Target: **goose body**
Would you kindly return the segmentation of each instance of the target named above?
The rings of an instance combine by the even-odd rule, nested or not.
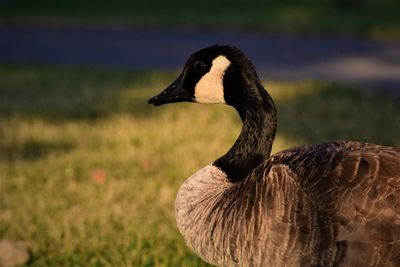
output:
[[[214,46],[196,52],[188,60],[182,73],[175,82],[159,95],[149,101],[155,105],[185,101],[204,103],[224,103],[232,106],[238,111],[243,123],[243,128],[236,142],[227,153],[191,176],[180,187],[175,204],[177,225],[186,242],[203,260],[218,266],[361,266],[400,266],[400,149],[365,143],[339,141],[299,147],[283,151],[271,156],[270,152],[276,129],[276,110],[271,98],[262,86],[252,64],[239,49],[227,46]]]

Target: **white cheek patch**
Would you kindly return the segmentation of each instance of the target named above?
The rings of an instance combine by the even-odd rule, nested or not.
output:
[[[195,97],[195,101],[199,103],[225,103],[224,95],[223,80],[224,75],[226,70],[231,63],[226,57],[221,55],[216,58],[212,61],[212,65],[210,70],[199,80],[195,87],[195,92],[194,90]]]

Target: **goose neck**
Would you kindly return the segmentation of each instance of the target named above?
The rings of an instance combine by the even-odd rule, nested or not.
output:
[[[255,100],[251,101],[239,106],[234,106],[240,115],[242,122],[242,129],[240,134],[234,144],[227,153],[215,161],[214,165],[218,167],[227,174],[228,178],[233,182],[237,182],[243,180],[255,168],[260,164],[269,158],[277,126],[276,110],[273,101],[263,87],[262,90]]]

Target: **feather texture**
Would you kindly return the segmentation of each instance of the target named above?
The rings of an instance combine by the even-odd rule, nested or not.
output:
[[[238,183],[231,183],[223,172],[210,165],[190,177],[182,186],[179,192],[176,204],[178,226],[188,244],[206,261],[219,266],[393,266],[400,266],[400,149],[356,142],[334,142],[317,145],[310,145],[284,151],[273,156],[253,171],[248,178]]]

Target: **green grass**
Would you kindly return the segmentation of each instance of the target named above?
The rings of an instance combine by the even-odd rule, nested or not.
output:
[[[148,98],[165,87],[175,77],[174,73],[93,70],[81,68],[53,68],[42,66],[26,66],[0,65],[0,237],[27,241],[32,254],[29,266],[207,266],[187,249],[175,226],[174,211],[174,199],[179,186],[185,178],[226,151],[240,131],[240,120],[230,107],[219,105],[176,104],[155,108],[146,103]],[[335,139],[347,139],[377,142],[385,145],[400,146],[400,133],[399,98],[369,94],[349,88],[321,83],[303,82],[299,83],[272,83],[267,85],[277,104],[279,115],[279,130],[274,148],[275,152],[291,146]]]
[[[308,0],[301,1],[291,0],[277,0],[265,1],[261,0],[249,1],[244,0],[232,1],[225,0],[219,1],[208,0],[198,1],[166,0],[139,1],[115,0],[111,2],[103,0],[89,0],[85,1],[73,0],[44,0],[39,2],[27,0],[8,0],[0,4],[0,24],[47,25],[76,25],[80,26],[97,25],[139,27],[156,27],[223,29],[251,30],[284,33],[307,33],[352,35],[381,38],[400,39],[400,17],[397,12],[400,8],[400,2],[396,0]],[[335,2],[358,2],[362,4],[352,4],[340,8]]]

